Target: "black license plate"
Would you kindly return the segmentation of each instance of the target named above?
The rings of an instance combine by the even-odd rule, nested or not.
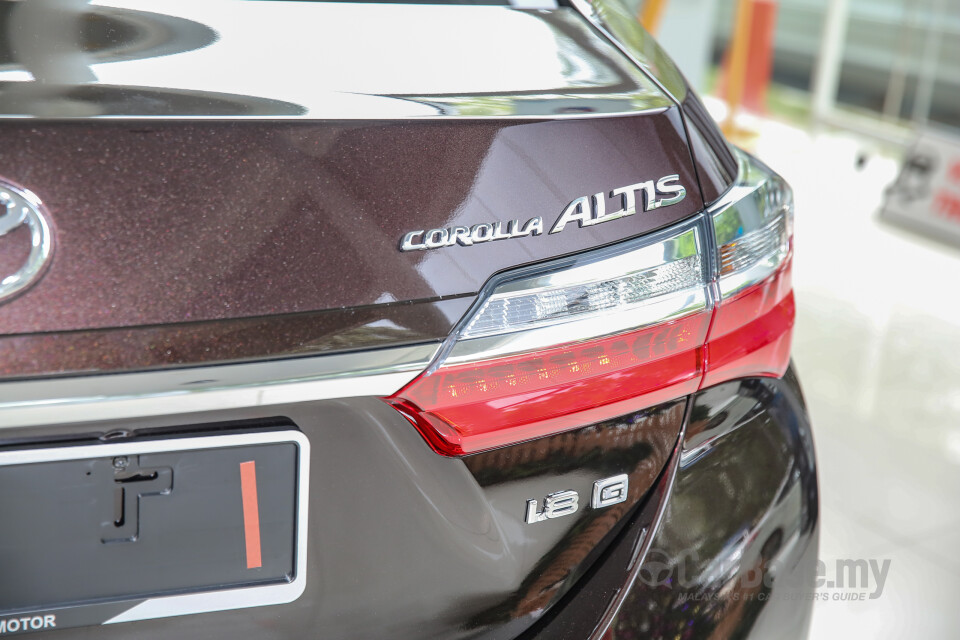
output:
[[[305,579],[305,543],[308,442],[300,431],[275,431],[0,452],[0,634],[145,619],[294,601],[302,592]]]

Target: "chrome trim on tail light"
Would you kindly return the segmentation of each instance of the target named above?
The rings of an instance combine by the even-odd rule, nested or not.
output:
[[[734,149],[739,165],[739,174],[735,185],[716,203],[708,208],[717,252],[718,287],[722,298],[727,298],[768,278],[782,266],[789,256],[793,222],[793,197],[789,186],[776,174],[764,165],[740,150]]]

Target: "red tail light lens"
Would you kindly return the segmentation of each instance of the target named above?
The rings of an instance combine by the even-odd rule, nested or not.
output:
[[[705,388],[732,379],[756,376],[783,376],[789,364],[790,349],[795,312],[794,300],[790,279],[790,266],[788,262],[782,269],[766,280],[721,303],[716,307],[706,349],[708,365],[701,387]]]
[[[792,203],[788,186],[766,168],[743,155],[740,181],[725,200],[695,221],[621,247],[494,280],[441,354],[439,362],[388,400],[414,424],[438,453],[456,456],[486,450],[594,423],[677,398],[721,381],[755,375],[782,375],[787,366],[794,311],[789,272]],[[716,240],[716,264],[701,258],[712,253],[704,238]]]
[[[429,424],[435,427],[437,420],[450,427],[443,435],[445,441],[434,445],[444,453],[458,455],[497,447],[507,443],[523,441],[618,416],[642,406],[649,406],[691,393],[699,387],[702,370],[702,350],[710,315],[702,312],[653,327],[573,345],[483,362],[442,367],[433,374],[414,381],[397,394],[409,402],[408,408],[431,416]]]

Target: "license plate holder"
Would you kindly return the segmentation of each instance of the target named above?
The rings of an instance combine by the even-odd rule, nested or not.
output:
[[[306,539],[309,442],[300,431],[288,430],[209,435],[62,447],[0,451],[0,603],[0,634],[130,621],[291,602],[302,594],[306,578]]]

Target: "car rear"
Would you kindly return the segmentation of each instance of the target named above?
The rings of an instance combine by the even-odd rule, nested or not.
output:
[[[0,55],[0,198],[0,266],[10,285],[0,301],[0,483],[0,633],[99,638],[121,637],[513,638],[804,637],[816,575],[818,497],[810,426],[788,354],[795,312],[791,284],[793,204],[789,187],[758,159],[729,146],[667,57],[621,6],[610,3],[510,7],[288,2],[114,3],[75,7],[37,0],[5,6],[0,21],[8,46]]]

